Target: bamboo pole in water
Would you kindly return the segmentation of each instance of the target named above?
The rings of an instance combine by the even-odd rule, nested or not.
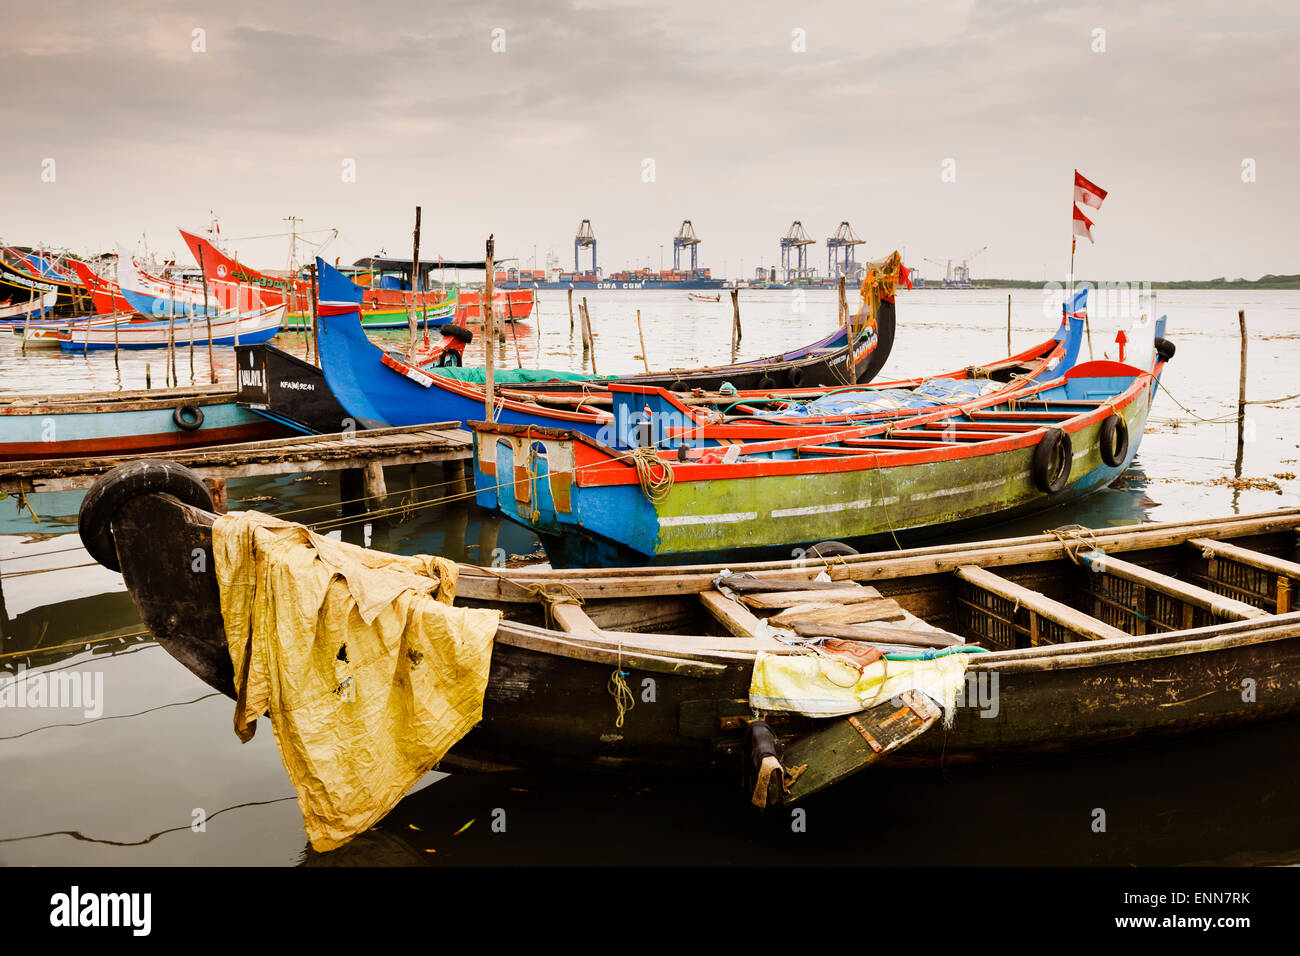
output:
[[[641,310],[638,309],[636,313],[638,334],[641,347],[641,355],[644,368],[647,374],[649,373],[648,360],[644,340],[641,318]]]
[[[309,299],[311,314],[312,343],[313,347],[313,362],[319,367],[320,363],[319,350],[319,321],[318,298],[318,279],[316,262],[312,261],[309,267],[310,284],[309,291]]]
[[[485,420],[491,422],[495,421],[494,409],[494,342],[493,338],[494,324],[494,311],[491,306],[494,272],[494,238],[491,234],[486,241],[485,270],[486,277],[482,299],[482,304],[484,336],[483,336],[485,368]]]
[[[847,358],[848,368],[851,383],[857,384],[856,350],[856,324],[851,316],[846,293],[846,278],[841,274],[839,281],[838,291],[839,309],[842,316],[842,323],[846,331]]]
[[[1239,310],[1238,314],[1240,337],[1240,358],[1239,391],[1237,442],[1239,461],[1244,444],[1244,429],[1246,401],[1247,363],[1247,328],[1244,310]]]
[[[574,330],[573,290],[571,286],[567,293],[569,315],[570,317],[570,332],[572,337]]]
[[[733,320],[731,350],[731,362],[736,362],[739,347],[741,343],[742,335],[742,330],[739,303],[739,289],[732,289],[730,293],[733,307]]]
[[[594,345],[594,339],[587,300],[583,296],[580,308],[581,321],[587,345],[584,354],[589,350],[593,375],[599,375],[597,367]]]
[[[207,347],[209,362],[209,370],[210,384],[216,384],[217,380],[215,373],[215,368],[213,352],[211,315],[209,307],[209,294],[204,261],[203,249],[200,245],[198,254],[204,300],[204,310],[207,334]],[[115,334],[115,350],[116,348],[116,332]]]
[[[1007,297],[1007,353],[1009,357],[1012,354],[1011,345],[1011,294],[1009,293]]]
[[[411,309],[409,315],[410,342],[408,348],[408,354],[413,354],[416,347],[417,337],[417,321],[415,288],[418,284],[419,249],[421,224],[421,207],[417,205],[415,209],[415,224],[413,236],[413,252],[411,276]]]

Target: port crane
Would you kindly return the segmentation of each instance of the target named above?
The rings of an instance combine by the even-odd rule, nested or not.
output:
[[[807,263],[807,247],[816,242],[807,233],[801,222],[796,220],[780,241],[782,267],[787,283],[791,278],[790,254],[793,249],[795,253],[796,265],[793,271],[797,277],[804,277],[808,274]]]
[[[929,262],[944,269],[944,278],[943,283],[945,287],[966,287],[971,284],[970,265],[980,255],[987,250],[988,244],[962,258],[954,266],[954,260],[939,261],[923,256],[924,261]]]
[[[589,219],[583,219],[578,228],[574,242],[574,273],[581,273],[580,262],[580,250],[585,247],[589,247],[591,252],[591,274],[597,274],[597,242]]]
[[[683,248],[689,248],[690,258],[690,268],[692,272],[697,271],[697,260],[698,246],[701,240],[696,236],[691,220],[683,220],[678,232],[673,241],[673,267],[675,272],[681,272],[680,257]]]
[[[854,257],[855,246],[865,243],[854,231],[848,221],[842,221],[833,236],[826,240],[828,251],[828,265],[827,274],[828,278],[834,279],[840,276],[853,277],[856,272]]]

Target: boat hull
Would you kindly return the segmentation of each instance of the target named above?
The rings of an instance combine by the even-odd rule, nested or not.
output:
[[[174,392],[165,396],[146,397],[150,393],[131,393],[123,397],[108,396],[98,401],[59,401],[57,395],[30,405],[14,403],[0,406],[0,460],[11,461],[146,453],[282,437],[290,430],[237,405],[233,389],[216,392]],[[184,405],[196,406],[203,414],[202,426],[189,430],[180,427],[175,420],[176,409]]]

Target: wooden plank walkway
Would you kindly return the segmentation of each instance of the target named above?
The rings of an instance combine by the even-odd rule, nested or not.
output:
[[[85,458],[19,461],[0,464],[0,491],[12,494],[62,491],[89,488],[98,477],[115,466],[132,460],[161,459],[176,461],[196,471],[203,478],[213,480],[402,465],[434,461],[463,461],[472,457],[472,438],[454,422],[319,435],[306,435],[274,440],[222,445],[168,452]]]

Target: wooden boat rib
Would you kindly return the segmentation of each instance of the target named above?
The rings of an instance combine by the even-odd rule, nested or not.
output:
[[[747,698],[756,653],[815,654],[772,637],[772,620],[800,633],[895,652],[979,646],[987,652],[970,654],[966,694],[948,727],[917,719],[903,737],[881,749],[899,767],[1042,755],[1268,720],[1300,710],[1300,615],[1290,598],[1300,581],[1300,509],[1247,516],[1057,533],[814,561],[588,571],[460,567],[457,604],[502,608],[505,615],[496,638],[483,721],[451,751],[447,767],[554,765],[580,768],[729,766],[753,737],[756,715],[784,742],[786,757],[808,758],[808,773],[776,789],[776,799],[791,803],[875,763],[883,754],[863,751],[859,727],[874,728],[886,717],[873,708],[848,718],[812,719],[793,714],[755,715]],[[200,678],[227,695],[233,690],[215,577],[162,557],[178,549],[211,548],[212,513],[151,491],[138,477],[109,476],[97,497],[112,504],[95,519],[108,522],[125,581],[145,622],[166,649]],[[655,701],[636,705],[617,731],[607,684],[611,667],[621,667],[634,687],[653,680]],[[858,751],[827,744],[857,739]],[[86,526],[83,512],[83,539],[106,529]],[[995,693],[982,703],[975,685]]]

